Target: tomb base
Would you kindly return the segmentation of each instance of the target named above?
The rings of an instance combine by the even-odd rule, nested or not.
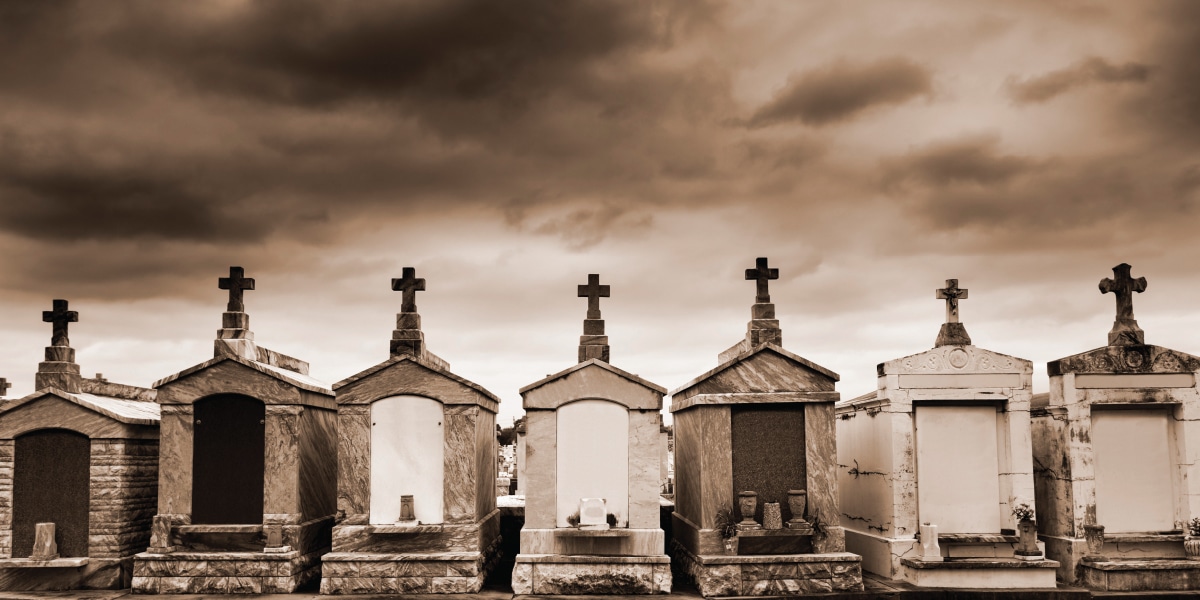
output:
[[[749,555],[695,555],[681,544],[674,543],[673,553],[678,569],[692,579],[703,596],[776,596],[802,594],[864,591],[859,555],[847,552],[812,554]]]
[[[196,593],[291,593],[320,577],[320,556],[329,549],[323,549],[303,554],[296,550],[282,553],[250,552],[174,552],[166,554],[146,553],[138,554],[135,558],[132,586],[133,593],[177,594]]]
[[[663,594],[670,593],[672,580],[670,559],[666,555],[650,556],[541,555],[535,554],[519,554],[516,558],[512,578],[513,594],[518,595],[529,594],[552,595],[596,595]]]
[[[1170,591],[1194,590],[1200,589],[1200,561],[1167,558],[1151,559],[1090,558],[1085,556],[1078,565],[1079,583],[1095,591],[1114,592]]]
[[[1143,568],[1147,570],[1162,570],[1170,563],[1187,563],[1183,545],[1184,536],[1180,533],[1176,534],[1147,533],[1143,534],[1109,534],[1104,536],[1105,543],[1101,552],[1102,558],[1089,557],[1086,539],[1062,536],[1040,535],[1039,542],[1044,542],[1047,557],[1059,562],[1058,579],[1069,585],[1081,585],[1100,590],[1107,589],[1102,587],[1109,578],[1094,574],[1095,587],[1084,579],[1084,564],[1101,564],[1112,563],[1112,568],[1099,569],[1122,573],[1111,578],[1115,582],[1132,578],[1127,572]],[[1145,589],[1177,589],[1171,587]],[[1138,567],[1138,563],[1144,563],[1146,567]]]
[[[398,554],[345,552],[327,554],[322,557],[320,594],[462,594],[479,592],[487,575],[493,570],[499,558],[499,536],[491,546],[483,552],[403,553]]]
[[[1051,560],[1027,560],[1009,557],[964,557],[960,558],[947,558],[939,562],[907,558],[901,560],[903,578],[918,587],[985,589],[1056,589],[1055,576],[1059,563]]]
[[[90,589],[120,589],[128,586],[132,575],[133,557],[119,558],[60,558],[49,561],[36,561],[25,558],[0,560],[0,591],[56,591]]]

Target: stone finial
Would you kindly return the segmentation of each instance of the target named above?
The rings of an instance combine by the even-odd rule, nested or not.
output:
[[[55,388],[68,393],[81,393],[81,381],[80,368],[75,362],[75,350],[69,346],[68,324],[79,320],[78,312],[68,310],[68,300],[54,299],[52,311],[43,311],[43,321],[54,324],[51,345],[45,348],[45,360],[39,364],[35,379],[36,389]]]
[[[7,390],[11,388],[12,384],[8,382],[6,378],[0,378],[0,397],[3,397],[7,395]]]
[[[1142,293],[1147,289],[1147,281],[1145,277],[1131,278],[1131,265],[1123,263],[1113,267],[1114,277],[1101,280],[1098,287],[1102,293],[1114,293],[1116,297],[1116,317],[1112,329],[1108,335],[1108,346],[1144,345],[1144,332],[1138,325],[1134,317],[1132,302],[1132,296],[1133,292]]]
[[[580,363],[594,358],[610,363],[610,350],[599,305],[599,297],[610,297],[610,286],[599,284],[599,274],[589,274],[587,285],[578,285],[577,297],[586,297],[588,301],[588,308],[579,347],[578,357]]]
[[[968,289],[958,288],[958,279],[946,279],[946,288],[936,289],[936,298],[946,300],[946,321],[941,327],[939,334],[935,342],[935,347],[951,345],[971,345],[971,340],[959,318],[959,300],[968,299]]]
[[[258,360],[258,349],[254,342],[254,337],[249,327],[249,315],[245,311],[243,296],[244,290],[255,290],[255,279],[244,277],[244,268],[231,265],[229,277],[220,277],[218,283],[219,289],[229,290],[227,309],[222,316],[222,327],[218,332],[213,356],[233,355],[252,360]]]
[[[238,266],[230,266],[230,276],[219,278],[219,289],[229,290],[229,298],[227,308],[227,312],[245,312],[243,298],[243,292],[246,290],[255,290],[255,280],[252,278],[244,278],[244,268]]]
[[[419,315],[417,311],[415,299],[416,292],[426,290],[426,279],[415,277],[415,267],[403,267],[401,278],[392,278],[391,283],[392,290],[402,292],[401,312],[397,314],[397,322],[390,345],[391,356],[411,355],[417,357],[424,357],[426,353]]]

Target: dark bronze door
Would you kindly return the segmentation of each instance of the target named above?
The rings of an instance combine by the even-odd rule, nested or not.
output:
[[[13,513],[12,556],[18,558],[30,557],[34,544],[36,523],[55,522],[58,552],[61,557],[88,557],[89,498],[90,494],[90,441],[87,436],[63,429],[50,429],[31,432],[16,438],[14,450]]]
[[[263,516],[265,406],[261,401],[242,395],[217,395],[194,402],[194,424],[192,518],[193,524],[261,524]]]

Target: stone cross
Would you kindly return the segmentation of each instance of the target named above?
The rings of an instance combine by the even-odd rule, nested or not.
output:
[[[1117,321],[1134,319],[1132,303],[1132,292],[1142,293],[1147,289],[1147,281],[1144,276],[1135,279],[1131,277],[1131,265],[1123,263],[1113,268],[1114,278],[1105,278],[1099,283],[1099,288],[1102,293],[1114,293],[1116,297],[1116,317]]]
[[[12,384],[8,382],[6,378],[0,378],[0,397],[7,395],[7,390],[11,388]]]
[[[601,312],[599,306],[599,298],[604,297],[610,297],[610,285],[599,285],[599,274],[588,274],[588,284],[578,286],[577,297],[588,297],[588,304],[587,319],[601,319]]]
[[[243,290],[255,290],[255,280],[252,278],[244,278],[244,268],[238,266],[230,266],[230,276],[219,278],[219,289],[229,290],[229,299],[227,307],[227,312],[244,312]]]
[[[68,310],[68,301],[63,299],[55,299],[53,302],[53,311],[43,311],[43,321],[53,323],[52,338],[51,346],[69,347],[68,328],[68,324],[72,322],[78,322],[78,312]]]
[[[946,323],[959,323],[959,318],[958,301],[961,299],[967,299],[969,290],[958,288],[958,279],[948,279],[946,282],[946,288],[936,290],[936,298],[946,300]]]
[[[752,269],[746,269],[745,274],[745,280],[756,280],[756,304],[770,303],[770,299],[768,285],[768,280],[775,280],[779,278],[779,273],[777,268],[768,268],[768,259],[765,257],[760,257],[756,259],[756,267]]]
[[[411,267],[404,267],[402,271],[402,278],[392,278],[392,291],[402,291],[402,300],[401,313],[417,313],[417,307],[415,302],[416,292],[426,290],[426,280],[423,278],[415,278],[415,268]]]

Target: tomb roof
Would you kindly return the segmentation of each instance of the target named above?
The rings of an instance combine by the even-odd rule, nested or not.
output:
[[[232,354],[223,354],[216,357],[154,382],[151,387],[158,389],[165,385],[209,368],[222,362],[229,361],[240,364],[282,381],[295,387],[325,395],[333,396],[333,389],[327,384],[308,375],[266,363],[252,360]]]
[[[343,388],[372,377],[400,363],[409,363],[417,365],[447,379],[466,387],[496,403],[500,402],[499,397],[480,385],[455,374],[448,370],[444,361],[439,361],[430,360],[424,356],[420,357],[409,354],[402,354],[392,357],[387,360],[348,377],[334,384],[332,389],[340,393]],[[444,401],[444,398],[434,398]],[[387,389],[382,392],[388,394]]]
[[[695,388],[726,371],[738,365],[749,361],[762,354],[775,354],[799,366],[814,372],[820,376],[828,379],[831,383],[839,380],[840,376],[836,373],[784,349],[772,342],[767,341],[753,347],[723,362],[716,367],[684,384],[672,392],[672,396],[677,396]]]
[[[156,402],[106,396],[88,393],[79,393],[73,394],[54,388],[44,388],[22,398],[9,401],[0,405],[0,415],[27,404],[49,396],[57,397],[123,423],[137,425],[158,425],[160,421],[160,407]]]
[[[667,389],[627,372],[599,359],[589,359],[557,373],[548,376],[536,382],[520,388],[519,393],[524,394],[557,380],[566,378],[568,375],[592,366],[599,367],[629,381],[640,385],[660,394],[665,394]]]
[[[1125,374],[1148,373],[1188,373],[1200,370],[1200,357],[1159,346],[1143,344],[1132,344],[1128,345],[1109,345],[1055,360],[1047,363],[1047,372],[1050,377],[1071,373],[1080,374],[1101,373]]]
[[[1000,353],[970,345],[939,345],[929,350],[883,362],[877,365],[877,376],[882,377],[887,374],[937,373],[1019,373],[1032,372],[1032,361]]]
[[[613,366],[598,358],[592,358],[520,389],[524,409],[548,409],[555,410],[563,405],[577,400],[600,399],[615,402],[633,410],[661,410],[665,388]]]

